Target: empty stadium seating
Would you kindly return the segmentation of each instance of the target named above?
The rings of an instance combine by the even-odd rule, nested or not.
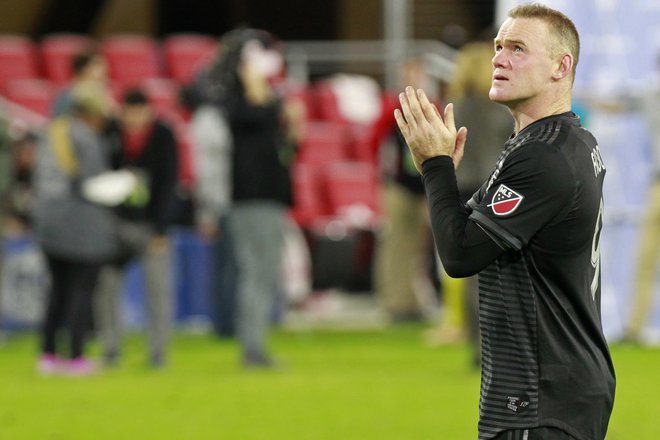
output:
[[[194,34],[175,34],[165,38],[162,43],[166,69],[170,77],[174,80],[182,84],[189,83],[200,69],[213,58],[218,49],[218,43],[216,39],[209,36]]]
[[[324,163],[337,160],[345,160],[350,158],[350,152],[349,148],[350,134],[347,128],[344,124],[325,121],[309,121],[305,127],[303,136],[300,142],[298,157],[299,161],[313,164]]]
[[[74,57],[93,45],[95,41],[91,38],[83,35],[77,34],[61,33],[63,34],[54,34],[44,37],[39,46],[42,66],[45,76],[56,84],[61,85],[65,84],[70,81],[73,75],[73,70],[71,64]]]
[[[320,119],[329,121],[346,123],[347,122],[340,112],[336,96],[333,91],[331,86],[328,82],[322,81],[315,85],[315,96],[317,112]]]
[[[157,112],[163,114],[176,110],[178,106],[178,85],[173,79],[159,78],[150,78],[141,82],[139,85],[145,92],[149,99],[150,103]]]
[[[377,167],[370,162],[350,161],[338,161],[326,165],[323,169],[323,186],[330,209],[333,215],[340,216],[357,226],[368,227],[375,221],[379,210],[378,197],[378,174]]]
[[[67,84],[72,76],[71,63],[73,56],[96,43],[108,62],[110,80],[108,86],[118,102],[129,87],[141,87],[158,113],[171,123],[177,136],[181,158],[180,179],[185,186],[190,186],[194,180],[194,159],[191,155],[188,122],[188,116],[178,103],[179,86],[189,82],[200,68],[211,60],[218,48],[218,42],[213,36],[192,34],[174,34],[159,40],[148,36],[123,34],[108,37],[100,41],[78,34],[52,34],[36,43],[24,37],[12,36],[0,37],[0,92],[11,101],[41,116],[48,117],[57,90]],[[292,169],[295,203],[291,214],[301,226],[308,228],[336,219],[353,221],[356,214],[371,221],[378,215],[377,190],[378,178],[372,144],[372,126],[352,123],[341,114],[333,88],[325,80],[314,85],[283,84],[282,90],[286,97],[300,100],[304,105],[306,122],[295,165]]]
[[[5,85],[4,92],[5,96],[10,100],[42,116],[50,116],[52,104],[56,94],[56,87],[50,80],[33,78],[10,79]]]
[[[322,192],[321,171],[321,167],[313,164],[300,163],[296,163],[292,169],[291,175],[293,187],[294,199],[294,205],[292,211],[292,215],[295,221],[304,228],[312,228],[314,224],[327,218],[331,214]]]
[[[31,78],[39,77],[37,50],[36,44],[26,37],[14,35],[4,35],[0,37],[0,88],[4,88],[8,81],[16,79]]]
[[[155,39],[147,36],[127,34],[109,36],[101,42],[101,50],[108,63],[110,79],[124,87],[137,86],[141,81],[152,78],[159,78],[163,76],[158,43]]]

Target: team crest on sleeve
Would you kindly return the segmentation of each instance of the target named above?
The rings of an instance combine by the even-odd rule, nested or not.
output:
[[[488,205],[496,215],[502,216],[510,214],[515,211],[520,204],[524,197],[520,194],[501,184],[493,196],[491,203]]]

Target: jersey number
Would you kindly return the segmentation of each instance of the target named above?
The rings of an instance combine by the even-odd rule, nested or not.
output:
[[[591,255],[591,264],[594,270],[594,275],[591,284],[591,290],[592,298],[595,298],[596,291],[598,290],[600,278],[600,237],[603,226],[603,200],[601,199],[592,242]]]

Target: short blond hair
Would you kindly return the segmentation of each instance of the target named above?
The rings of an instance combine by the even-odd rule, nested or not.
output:
[[[558,55],[565,50],[569,52],[573,57],[572,77],[574,78],[579,58],[580,48],[579,34],[575,25],[566,15],[559,11],[538,3],[531,3],[518,6],[509,11],[508,17],[513,18],[523,18],[538,19],[546,23],[551,31],[555,36],[559,46],[554,45],[549,48],[552,56]]]

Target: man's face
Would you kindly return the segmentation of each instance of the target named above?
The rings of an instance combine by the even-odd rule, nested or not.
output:
[[[150,108],[147,104],[133,105],[125,105],[122,107],[121,116],[122,124],[127,131],[139,131],[147,127],[151,123],[152,117],[152,113]]]
[[[511,106],[527,101],[543,93],[552,83],[552,75],[556,66],[549,52],[554,36],[550,34],[547,24],[538,19],[520,18],[513,19],[509,18],[502,25],[495,40],[495,54],[492,60],[494,70],[492,84],[489,94],[490,100]]]

